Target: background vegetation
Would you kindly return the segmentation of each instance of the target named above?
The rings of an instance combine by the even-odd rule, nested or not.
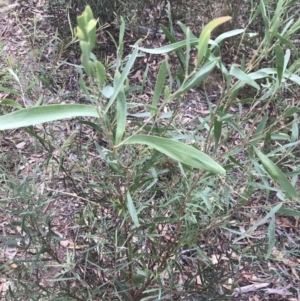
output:
[[[2,275],[0,289],[4,300],[299,300],[299,285],[299,110],[298,90],[300,85],[298,52],[299,4],[293,0],[229,1],[149,1],[68,1],[22,3],[3,13],[0,61],[1,198],[0,267]]]

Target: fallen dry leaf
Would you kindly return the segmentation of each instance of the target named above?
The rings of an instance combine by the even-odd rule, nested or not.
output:
[[[22,149],[23,149],[26,144],[25,142],[21,142],[15,145],[17,147],[15,148]]]
[[[9,259],[13,259],[17,253],[17,248],[6,247],[4,250],[5,257]]]
[[[142,82],[142,78],[141,73],[142,70],[140,69],[135,73],[136,74],[130,77],[133,79],[137,78],[140,83]]]
[[[70,242],[69,240],[63,240],[65,241],[60,241],[60,245],[63,247],[67,248],[69,246]]]
[[[259,283],[261,284],[256,284],[248,285],[243,287],[235,288],[234,291],[234,295],[239,295],[241,294],[250,292],[259,290],[270,285],[270,283]]]
[[[83,249],[89,247],[89,245],[74,245],[73,243],[69,245],[68,248],[69,249],[74,249],[78,250],[79,249]]]
[[[291,295],[293,294],[288,291],[286,290],[288,290],[290,286],[285,287],[287,288],[268,288],[263,290],[268,294],[275,294],[283,296]]]
[[[196,278],[196,284],[198,285],[202,285],[201,277],[198,275]]]
[[[293,228],[294,226],[291,221],[287,218],[286,217],[278,216],[275,221],[276,225],[277,225],[283,228]]]

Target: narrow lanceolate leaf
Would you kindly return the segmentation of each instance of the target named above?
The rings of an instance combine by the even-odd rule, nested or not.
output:
[[[190,65],[190,56],[191,44],[190,46],[191,33],[190,28],[187,28],[186,35],[187,39],[185,40],[187,41],[186,45],[186,49],[185,64],[185,75],[187,78],[190,72],[189,63]]]
[[[138,47],[136,47],[130,56],[120,76],[118,82],[113,86],[114,90],[112,95],[110,98],[105,110],[104,114],[106,114],[116,98],[122,88],[123,88],[124,82],[126,79],[136,59],[138,52]]]
[[[207,78],[207,76],[211,73],[213,69],[216,65],[218,61],[216,60],[212,61],[207,62],[202,68],[201,66],[201,68],[194,76],[178,90],[174,93],[173,98],[178,97],[193,88],[200,84],[203,80]]]
[[[128,190],[127,193],[127,205],[128,211],[136,227],[138,227],[140,226],[138,218],[137,212],[132,199],[130,194]]]
[[[278,45],[276,45],[275,48],[276,61],[276,65],[278,80],[278,84],[280,85],[282,80],[284,69],[284,54],[282,48]]]
[[[120,143],[123,135],[125,131],[126,123],[127,110],[126,101],[126,97],[124,91],[125,90],[121,90],[117,97],[117,126],[115,138],[115,143],[116,145]]]
[[[177,41],[174,35],[166,28],[162,25],[160,25],[160,27],[168,40],[172,43],[176,43]],[[176,54],[178,58],[179,62],[180,63],[182,68],[184,68],[184,64],[183,63],[185,59],[186,56],[188,56],[189,51],[186,51],[186,55],[185,56],[183,50],[179,49],[180,50],[176,50]]]
[[[81,59],[82,64],[84,67],[85,71],[89,77],[91,75],[90,64],[89,66],[90,56],[90,47],[88,42],[84,41],[80,41],[80,47],[82,52]]]
[[[220,35],[215,39],[215,43],[219,44],[221,42],[225,39],[241,34],[245,32],[245,29],[233,29],[235,30],[228,31],[224,33],[223,33]]]
[[[215,146],[215,153],[218,147],[219,143],[219,141],[221,136],[222,128],[222,121],[219,121],[216,117],[214,120],[214,130]]]
[[[279,213],[283,215],[290,216],[297,218],[300,218],[300,211],[294,210],[293,209],[281,208],[282,209],[278,210],[278,214]]]
[[[284,57],[284,61],[283,72],[285,72],[291,55],[291,53],[290,49],[287,49],[285,54]]]
[[[167,72],[167,62],[168,61],[164,60],[161,65],[159,70],[155,86],[154,94],[152,102],[152,106],[156,108],[157,106],[158,101],[163,88]]]
[[[255,229],[261,225],[267,222],[269,218],[271,218],[279,211],[282,206],[282,203],[280,203],[275,206],[276,207],[271,208],[270,212],[260,220],[250,227],[247,231],[242,233],[240,237],[236,238],[233,242],[234,244],[238,241],[246,237]]]
[[[123,42],[124,35],[125,31],[125,22],[122,16],[121,19],[121,24],[119,34],[119,44],[120,46]]]
[[[263,153],[253,146],[253,148],[255,152],[260,160],[266,171],[273,180],[283,188],[288,195],[294,199],[297,199],[297,193],[295,189],[281,170],[266,156]]]
[[[105,83],[106,77],[106,73],[105,68],[101,62],[97,61],[94,64],[96,69],[96,73],[99,84],[102,85]]]
[[[265,4],[263,0],[261,0],[260,3],[260,11],[264,22],[265,28],[265,35],[264,39],[268,42],[269,41],[270,33],[269,35],[270,25],[270,20],[267,15],[266,10]]]
[[[143,144],[153,148],[181,163],[203,170],[207,171],[214,174],[225,174],[225,169],[217,163],[211,158],[207,155],[191,146],[180,142],[165,138],[153,136],[143,135],[136,135],[129,138],[125,143],[128,144]]]
[[[213,20],[206,25],[202,31],[198,42],[198,49],[197,64],[195,65],[199,66],[207,50],[210,37],[212,30],[223,23],[228,21],[231,20],[231,17],[227,16],[225,17],[221,17]]]
[[[146,53],[153,54],[162,54],[177,50],[185,47],[186,45],[186,40],[185,40],[178,42],[163,46],[164,47],[150,49],[141,47],[138,49]],[[196,37],[195,39],[191,39],[190,44],[192,46],[193,46],[197,45],[198,41],[198,40]]]
[[[34,125],[61,119],[68,118],[83,116],[95,117],[99,117],[97,109],[92,106],[86,105],[67,104],[65,105],[50,105],[44,106],[34,107],[23,109],[1,116],[0,117],[0,130],[5,130],[12,129]]]
[[[296,114],[294,114],[294,121],[292,125],[291,142],[297,142],[299,138],[299,130],[298,115]]]
[[[5,105],[13,107],[19,109],[23,109],[23,107],[18,103],[10,99],[5,99],[1,101],[0,100],[0,105]]]
[[[88,36],[88,40],[90,48],[90,52],[95,47],[96,41],[96,30],[97,20],[95,19],[91,19],[88,23],[86,27],[86,29]]]
[[[289,116],[294,114],[295,113],[299,112],[300,110],[299,108],[294,106],[295,107],[291,107],[287,108],[283,114],[284,119],[285,118]]]
[[[247,74],[240,69],[233,65],[231,68],[230,73],[230,74],[234,76],[243,82],[244,82],[252,86],[258,90],[260,89],[258,84]]]
[[[290,42],[287,38],[276,32],[270,31],[270,32],[274,37],[278,38],[281,43],[290,48],[296,51],[297,51],[297,49],[294,44]]]
[[[257,128],[255,133],[253,137],[254,140],[258,139],[263,133],[264,130],[269,116],[267,112],[263,117]],[[258,140],[254,142],[255,147],[258,144]]]

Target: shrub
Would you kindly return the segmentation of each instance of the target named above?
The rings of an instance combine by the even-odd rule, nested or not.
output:
[[[50,217],[42,221],[34,219],[46,201],[41,199],[37,204],[31,202],[28,184],[22,189],[29,210],[21,219],[10,226],[15,229],[20,228],[30,239],[24,242],[24,249],[31,254],[33,245],[37,248],[31,269],[45,270],[57,267],[61,270],[51,279],[56,285],[45,286],[36,284],[26,288],[33,295],[51,295],[72,300],[154,300],[228,298],[238,281],[241,257],[251,266],[250,256],[237,242],[246,239],[255,240],[255,247],[261,247],[265,261],[273,256],[276,243],[275,222],[276,214],[299,216],[298,210],[284,207],[288,202],[299,202],[296,181],[300,170],[290,160],[297,160],[294,149],[299,141],[297,126],[299,107],[293,103],[272,121],[266,111],[269,104],[289,86],[289,81],[299,85],[299,78],[289,64],[290,54],[288,36],[297,26],[289,22],[281,36],[277,33],[279,26],[277,20],[284,11],[279,5],[272,19],[268,18],[262,1],[259,12],[271,30],[266,32],[259,48],[269,52],[256,52],[249,61],[241,60],[241,68],[233,64],[228,71],[221,58],[221,45],[226,39],[241,36],[241,41],[253,37],[243,29],[237,29],[223,33],[211,41],[211,30],[231,19],[227,17],[216,18],[204,27],[199,38],[193,35],[187,26],[178,23],[186,39],[178,42],[171,29],[161,28],[171,44],[150,50],[135,43],[129,56],[123,58],[125,22],[121,21],[116,60],[112,71],[95,57],[93,50],[96,43],[96,21],[89,6],[77,19],[78,25],[75,32],[80,44],[82,66],[78,67],[80,88],[87,104],[44,105],[24,108],[11,100],[2,101],[3,105],[13,106],[19,110],[0,116],[0,131],[22,127],[42,143],[46,141],[29,126],[65,118],[84,117],[79,124],[96,132],[99,137],[89,149],[99,155],[90,167],[91,171],[76,195],[87,203],[76,219],[81,231],[63,261],[58,255],[57,245],[65,241],[55,232]],[[188,101],[187,93],[196,88],[214,74],[221,74],[224,86],[214,107],[208,98],[207,117],[196,116],[187,124],[181,123],[182,103]],[[167,58],[163,59],[158,69],[151,102],[144,102],[139,95],[143,92],[147,73],[143,77],[141,85],[133,85],[128,77],[137,58],[147,53],[158,55],[176,52],[178,63],[174,73]],[[249,204],[262,197],[260,216],[242,232],[243,214],[256,215]],[[263,245],[254,239],[255,229],[269,221]],[[58,169],[62,167],[67,151],[75,140],[70,139],[64,143],[59,156]],[[257,69],[260,62],[272,53],[275,67]],[[256,96],[240,98],[250,87],[259,92]],[[195,46],[198,51],[191,64],[190,49]],[[278,199],[276,203],[269,202],[271,192],[275,192]],[[79,162],[77,173],[84,177],[83,164]],[[288,116],[291,120],[282,127],[282,122]],[[76,188],[76,174],[71,175]],[[43,252],[47,256],[41,260]],[[74,293],[74,285],[79,289]],[[37,294],[35,285],[40,289]]]

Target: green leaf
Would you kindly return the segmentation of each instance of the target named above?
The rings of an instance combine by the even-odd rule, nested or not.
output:
[[[0,91],[12,94],[20,95],[19,94],[17,91],[10,89],[4,87],[0,85]]]
[[[160,27],[168,40],[172,43],[176,43],[177,41],[173,34],[166,28],[162,25],[160,25]],[[185,57],[184,52],[180,49],[176,50],[175,50],[179,61],[182,68],[184,69],[184,63]]]
[[[82,52],[81,59],[82,64],[88,76],[92,75],[91,74],[90,65],[89,66],[90,58],[90,47],[88,42],[84,41],[80,41],[80,47]]]
[[[255,152],[260,160],[266,171],[272,179],[282,187],[288,195],[294,199],[298,199],[297,193],[295,189],[280,169],[266,156],[255,147],[253,145],[253,148]]]
[[[81,89],[84,93],[88,100],[92,102],[93,100],[91,98],[90,94],[86,85],[86,82],[84,81],[82,75],[79,79],[79,85]]]
[[[145,71],[143,73],[142,81],[141,92],[140,90],[141,94],[142,96],[143,94],[145,89],[146,81],[147,83],[147,78],[149,70],[149,66],[151,65],[147,64]]]
[[[295,107],[291,107],[287,108],[283,114],[284,119],[285,118],[294,114],[295,112],[296,114],[299,110],[299,108],[294,106]]]
[[[125,90],[121,90],[118,95],[117,98],[117,126],[115,138],[115,143],[116,145],[120,143],[122,139],[123,135],[125,131],[126,123],[127,110],[126,97],[124,91]]]
[[[300,29],[300,19],[297,18],[297,20],[291,27],[288,31],[287,34],[288,36],[292,36],[294,33]]]
[[[264,143],[265,148],[267,145],[268,145],[271,140],[271,132],[269,131],[268,130],[265,136]]]
[[[79,40],[83,40],[87,39],[87,37],[84,30],[81,30],[80,26],[78,26],[75,28],[75,32],[76,38],[77,36]],[[77,17],[77,24],[81,18],[82,17]]]
[[[88,69],[90,73],[91,78],[92,77],[95,77],[96,73],[96,70],[95,65],[93,61],[89,60],[88,63]]]
[[[257,140],[253,142],[255,147],[258,143],[258,140],[255,139],[259,139],[262,135],[264,130],[269,116],[267,112],[263,117],[257,128],[255,133],[253,137],[253,140]]]
[[[114,91],[114,88],[111,86],[105,86],[101,91],[102,95],[107,98],[109,98],[113,95]]]
[[[95,19],[91,19],[88,23],[86,27],[86,30],[88,35],[88,39],[90,50],[91,52],[94,47],[95,47],[96,41],[96,30],[97,20]]]
[[[170,90],[168,86],[166,86],[164,90],[164,99],[165,101],[169,98],[170,94]]]
[[[274,140],[285,140],[289,141],[290,140],[290,136],[288,134],[284,133],[272,133],[271,135],[271,139]]]
[[[291,209],[282,208],[278,210],[278,213],[283,214],[281,215],[289,216],[293,217],[298,218],[300,217],[300,211],[295,210]]]
[[[219,141],[221,136],[222,128],[222,121],[219,121],[216,117],[214,120],[214,130],[215,146],[215,153],[218,147],[219,143]]]
[[[219,59],[218,61],[217,68],[219,68],[222,74],[226,80],[226,81],[230,82],[229,76],[230,78],[230,76],[228,71],[224,65]],[[211,53],[208,59],[209,61],[213,61],[217,59],[217,57],[212,53]]]
[[[167,71],[167,62],[168,61],[164,60],[161,65],[159,70],[155,86],[154,94],[152,102],[152,106],[156,108],[157,108],[157,104],[162,90],[163,88],[166,77]]]
[[[20,82],[20,80],[18,76],[18,75],[14,72],[15,71],[10,68],[6,70],[10,71],[9,72],[15,79],[19,84]]]
[[[121,18],[121,22],[119,34],[119,45],[123,44],[124,35],[125,31],[125,22],[122,16]]]
[[[284,63],[283,72],[286,72],[287,66],[290,59],[291,53],[290,49],[287,49],[285,54],[284,57]]]
[[[105,83],[106,79],[106,75],[105,68],[101,62],[97,61],[94,63],[95,65],[97,78],[100,85],[103,85]]]
[[[143,135],[135,135],[126,140],[124,144],[144,144],[155,149],[181,163],[203,170],[207,171],[214,174],[225,174],[225,169],[204,153],[189,145],[176,141],[165,138],[153,136]]]
[[[195,194],[195,197],[200,198],[202,199],[206,206],[209,212],[212,213],[213,211],[214,206],[211,201],[207,192],[209,191],[203,190],[205,191],[200,191]]]
[[[233,241],[234,244],[238,241],[248,236],[249,234],[250,233],[259,226],[267,222],[267,220],[273,216],[279,211],[282,206],[282,203],[280,203],[275,206],[276,207],[271,208],[270,212],[264,217],[253,225],[245,232],[242,233],[240,237],[239,237]]]
[[[240,167],[243,168],[243,165],[238,162],[234,157],[230,156],[227,157],[231,160],[229,161],[231,161]]]
[[[186,47],[185,64],[185,74],[187,78],[190,72],[190,67],[189,69],[190,61],[190,55],[191,47],[190,43],[191,37],[191,33],[190,28],[187,28],[186,35],[186,42],[187,40]]]
[[[127,193],[127,206],[128,210],[133,222],[134,222],[135,226],[138,227],[140,226],[138,218],[137,212],[132,199],[130,194],[128,190]]]
[[[284,54],[282,48],[278,45],[275,46],[276,64],[278,80],[278,85],[280,85],[282,80],[284,69]]]
[[[265,38],[267,45],[269,42],[269,33],[270,25],[270,21],[267,16],[264,0],[260,0],[260,10],[265,26],[265,35],[264,40]]]
[[[146,53],[153,54],[162,54],[177,50],[182,48],[186,46],[186,40],[182,40],[182,41],[174,43],[158,48],[151,49],[140,47],[138,49]],[[198,42],[198,38],[194,39],[192,38],[190,41],[190,45],[192,46],[196,46]]]
[[[92,19],[87,23],[86,27],[87,33],[89,33],[95,29],[97,22],[97,20],[96,19]]]
[[[245,29],[236,29],[223,33],[220,35],[215,39],[215,43],[219,44],[221,42],[225,39],[241,34],[245,32]]]
[[[224,122],[233,128],[239,133],[242,138],[244,137],[244,133],[243,132],[235,122],[233,122],[231,118],[229,119],[225,119]]]
[[[112,95],[110,98],[105,110],[104,114],[106,114],[116,98],[120,91],[123,87],[124,82],[126,79],[136,59],[138,52],[139,48],[137,47],[135,47],[134,51],[133,51],[128,60],[124,69],[121,74],[122,75],[118,78],[118,82],[114,85],[114,90]]]
[[[297,114],[294,114],[294,121],[292,125],[291,142],[298,142],[299,135],[299,131],[298,116]]]
[[[185,76],[181,75],[183,74],[177,73],[176,72],[176,76],[179,81],[180,85],[180,87],[183,83],[185,79]]]
[[[212,30],[223,23],[228,21],[231,20],[231,17],[227,16],[228,17],[221,17],[213,20],[208,23],[203,29],[200,35],[198,43],[198,53],[196,66],[199,66],[207,50],[210,37]]]
[[[89,126],[97,132],[102,133],[102,129],[101,129],[100,125],[94,123],[89,121],[81,120],[77,123],[82,124],[84,124]]]
[[[186,35],[188,30],[190,30],[186,25],[179,21],[177,23],[180,27],[184,34]],[[190,37],[193,39],[197,39],[197,38],[191,31],[190,33]]]
[[[34,125],[61,119],[82,116],[99,117],[97,109],[91,106],[85,105],[69,104],[64,105],[51,105],[35,107],[27,108],[19,110],[15,112],[0,116],[0,130],[5,130],[12,129]]]
[[[156,115],[158,111],[157,107],[151,106],[153,105],[147,105],[146,103],[145,107],[147,110],[147,111],[151,113],[151,116]]]
[[[8,99],[5,99],[1,101],[0,104],[2,105],[6,105],[19,109],[23,109],[23,107],[18,103],[12,100]]]
[[[173,96],[174,98],[179,96],[183,94],[201,83],[211,72],[216,65],[218,61],[216,60],[214,61],[210,61],[203,66],[188,82],[181,86],[179,90],[175,92]]]
[[[252,86],[258,90],[260,89],[259,85],[247,74],[240,69],[233,65],[230,70],[230,74],[234,76],[240,80],[241,82],[246,83]]]
[[[299,85],[300,85],[300,78],[298,75],[294,74],[291,74],[287,73],[289,74],[285,77],[287,78]]]
[[[287,32],[293,23],[294,21],[294,19],[290,19],[285,25],[280,34],[283,35]]]
[[[87,24],[91,19],[92,19],[94,18],[92,10],[90,6],[88,5],[87,5],[84,12],[84,16]]]
[[[77,23],[78,25],[76,29],[76,34],[78,38],[82,41],[84,41],[91,45],[93,49],[95,42],[95,38],[96,28],[95,28],[97,21],[94,19],[92,10],[91,10],[90,6],[86,6],[85,10],[81,15],[77,17]]]

